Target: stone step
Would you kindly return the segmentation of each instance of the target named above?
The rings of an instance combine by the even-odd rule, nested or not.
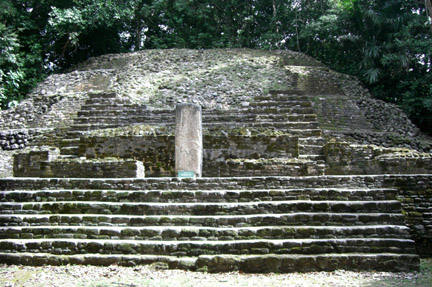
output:
[[[76,155],[64,155],[60,154],[58,157],[58,160],[62,161],[65,160],[65,161],[70,160],[74,160],[78,158],[78,156]]]
[[[404,225],[404,217],[400,212],[396,213],[335,213],[317,212],[309,213],[301,212],[299,213],[276,214],[238,215],[223,215],[201,216],[179,215],[148,216],[140,215],[130,215],[86,214],[0,214],[0,226],[80,226],[84,225],[91,226],[193,226],[224,227],[273,226],[295,226],[303,224],[317,226],[348,226],[371,225]]]
[[[83,117],[92,117],[90,116],[99,117],[112,116],[114,117],[138,116],[136,117],[145,116],[171,117],[175,117],[175,110],[148,110],[144,109],[140,106],[136,107],[131,109],[127,111],[125,110],[82,110],[77,113],[78,118]],[[208,111],[203,111],[203,114],[207,112]]]
[[[394,200],[372,201],[329,201],[294,200],[290,201],[273,201],[230,203],[142,203],[130,202],[124,203],[114,202],[84,201],[30,202],[2,202],[1,207],[0,214],[43,214],[62,213],[67,214],[71,213],[82,214],[88,213],[99,214],[144,215],[247,215],[265,213],[272,213],[277,214],[299,212],[314,212],[361,213],[370,212],[374,213],[381,212],[395,213],[401,211],[401,202]]]
[[[193,179],[163,178],[123,179],[110,178],[106,179],[69,179],[49,178],[45,179],[37,178],[0,178],[0,190],[29,190],[52,189],[88,189],[125,190],[123,189],[135,190],[156,189],[161,190],[165,189],[174,190],[231,190],[254,189],[261,189],[304,188],[309,188],[324,187],[328,188],[337,187],[345,188],[349,187],[353,188],[368,187],[374,188],[384,186],[390,186],[397,181],[418,181],[429,182],[432,176],[426,175],[358,175],[354,176],[332,175],[325,176],[297,177],[278,176],[266,177],[245,177],[241,178],[225,177],[216,178],[214,177],[206,177]]]
[[[100,117],[84,118],[83,119],[82,117],[75,120],[74,123],[71,127],[82,126],[90,126],[88,125],[95,126],[109,125],[112,126],[125,126],[134,124],[138,122],[133,117],[126,118],[108,117],[98,118]],[[80,127],[79,130],[83,130]]]
[[[74,189],[135,190],[162,190],[166,189],[173,190],[209,190],[280,189],[315,188],[319,187],[334,188],[377,188],[398,186],[398,183],[410,184],[415,185],[419,182],[423,183],[432,181],[432,175],[425,175],[391,174],[389,175],[334,175],[295,177],[283,176],[259,177],[222,177],[218,178],[212,177],[205,177],[193,179],[180,179],[175,177],[134,179],[128,178],[107,178],[103,179],[53,178],[0,178],[0,190],[4,191],[9,190]]]
[[[251,107],[246,110],[248,113],[263,114],[290,114],[294,115],[311,114],[315,114],[314,108],[310,107],[282,107],[278,105],[272,107],[264,106]]]
[[[82,132],[97,130],[110,129],[128,126],[132,124],[128,122],[115,122],[113,123],[109,123],[87,124],[74,124],[70,126],[70,128],[67,133],[68,138],[74,138],[82,136]],[[142,124],[153,125],[155,125],[163,127],[169,127],[174,125],[174,123],[170,123],[150,122],[142,123]]]
[[[301,200],[315,200],[313,201],[325,200],[358,201],[375,200],[395,200],[397,197],[397,189],[368,189],[328,188],[299,188],[297,189],[279,189],[249,190],[35,190],[31,191],[21,190],[0,192],[0,202],[32,202],[73,201],[77,200],[86,201],[134,202],[169,202],[173,203],[188,202],[233,202],[266,201]]]
[[[115,128],[123,126],[127,126],[130,124],[128,123],[110,123],[104,124],[106,123],[90,124],[75,124],[74,122],[74,124],[70,126],[70,130],[68,131],[68,135],[69,135],[74,131],[89,131],[93,130],[104,129]]]
[[[60,148],[65,147],[71,147],[78,146],[80,142],[80,138],[63,138],[60,143]]]
[[[312,161],[316,161],[318,165],[319,164],[325,164],[325,156],[320,154],[301,154],[297,157],[300,159],[308,160]]]
[[[83,135],[84,131],[75,131],[69,130],[66,135],[65,138],[66,139],[74,139],[79,138]]]
[[[251,122],[278,122],[293,123],[293,124],[302,122],[311,123],[316,123],[313,127],[318,127],[315,114],[297,115],[281,114],[283,115],[237,115],[235,114],[231,115],[209,115],[203,117],[203,123],[224,122],[236,122],[241,121],[242,123]],[[108,115],[102,116],[100,115],[96,116],[80,117],[74,120],[74,124],[80,125],[81,124],[107,124],[128,125],[128,124],[169,123],[173,124],[175,120],[174,115],[163,115],[159,116],[151,115],[143,115],[137,116],[124,114],[120,116]]]
[[[303,114],[299,115],[281,114],[268,114],[266,115],[257,115],[258,122],[259,121],[264,121],[262,120],[270,121],[274,121],[278,122],[282,121],[293,122],[299,121],[300,122],[316,122],[317,118],[316,114]]]
[[[298,153],[301,155],[321,155],[323,152],[323,146],[321,145],[309,145],[299,144],[298,147]]]
[[[247,127],[251,127],[254,128],[258,127],[281,129],[308,130],[319,129],[319,124],[316,122],[281,122],[261,121],[259,122],[253,122],[247,123]],[[118,119],[113,119],[113,121],[109,120],[96,121],[84,121],[84,123],[74,123],[70,128],[68,132],[73,131],[82,131],[100,129],[113,128],[121,126],[125,126],[132,124],[126,120]],[[214,126],[227,125],[228,123],[230,127],[244,127],[246,123],[242,122],[228,122],[207,122],[203,123],[203,128],[210,128]],[[173,125],[175,122],[164,122],[162,123],[158,123],[158,125]],[[142,124],[147,124],[150,122],[142,122]]]
[[[225,163],[221,163],[219,169],[219,176],[247,177],[250,176],[279,176],[281,175],[297,177],[312,176],[320,176],[324,175],[325,169],[325,164],[317,161],[306,158],[287,158],[289,159],[281,158],[265,158],[255,159],[241,158],[239,159],[228,159]]]
[[[324,138],[320,137],[308,137],[306,138],[299,138],[299,144],[304,145],[310,145],[323,146],[326,142]]]
[[[238,271],[248,273],[274,273],[335,271],[340,269],[358,271],[370,271],[411,272],[419,269],[420,264],[419,257],[413,254],[402,254],[388,253],[384,254],[370,253],[361,254],[357,253],[326,254],[320,255],[280,255],[276,254],[266,255],[205,255],[194,257],[161,256],[153,255],[127,255],[113,254],[109,255],[99,254],[73,255],[56,255],[45,253],[0,253],[0,261],[10,265],[50,265],[54,266],[72,264],[110,266],[108,265],[132,266],[157,263],[166,266],[171,269],[180,269],[196,271],[219,272],[229,272]]]
[[[309,100],[296,100],[278,101],[272,100],[270,101],[262,101],[252,102],[248,105],[251,107],[255,107],[270,108],[275,107],[292,108],[297,107],[299,108],[306,107],[308,108],[313,106]]]
[[[246,133],[247,129],[263,130],[262,136],[263,134],[264,136],[266,131],[273,131],[273,133],[276,131],[283,133],[292,135],[294,137],[318,137],[322,135],[321,129],[315,128],[308,129],[300,128],[290,128],[285,127],[285,123],[277,124],[279,123],[254,123],[250,124],[236,123],[226,123],[221,122],[217,123],[211,123],[203,124],[203,132],[206,132],[206,128],[211,131],[213,130],[220,131],[221,129],[227,134],[231,134],[231,129],[235,130],[233,134],[238,133],[238,129],[243,129]],[[249,136],[247,133],[243,136]]]
[[[135,105],[129,100],[117,98],[111,98],[95,97],[91,97],[86,101],[85,105],[104,104],[110,104],[119,105],[117,104],[124,105]],[[139,106],[141,107],[146,110],[146,106],[144,104],[143,106]]]
[[[208,113],[203,113],[202,117],[202,121],[204,125],[205,123],[222,122],[236,122],[240,121],[244,123],[254,122],[258,119],[256,114],[248,113],[236,112],[238,111],[232,111],[232,112]]]
[[[290,94],[292,95],[286,94],[266,94],[268,95],[263,95],[255,96],[254,99],[255,102],[266,101],[310,101],[310,97],[305,95],[299,94]]]
[[[248,240],[222,241],[157,241],[135,240],[103,240],[81,239],[24,239],[16,240],[6,239],[0,240],[0,252],[38,252],[55,254],[59,255],[63,254],[68,255],[88,253],[109,254],[138,254],[180,256],[191,256],[225,254],[308,254],[349,253],[397,253],[404,254],[415,253],[414,241],[408,239],[386,238],[345,238],[341,239],[288,239],[270,240],[264,239]]]
[[[319,130],[319,124],[316,122],[278,122],[263,121],[259,122],[246,123],[242,122],[233,122],[229,123],[225,122],[217,122],[203,123],[203,128],[224,125],[226,126],[228,124],[230,128],[243,127],[248,128],[246,127],[257,128],[272,128],[280,130],[282,129],[289,130],[297,130],[299,133],[301,129],[307,132],[311,130]]]
[[[203,118],[222,117],[231,116],[231,117],[240,118],[245,117],[247,118],[253,116],[255,117],[260,116],[279,116],[277,115],[285,116],[302,117],[306,116],[306,117],[315,115],[315,113],[290,113],[294,110],[291,108],[281,108],[279,114],[271,114],[260,112],[264,109],[260,108],[255,109],[245,108],[240,109],[220,110],[203,110],[202,114]],[[305,109],[298,109],[294,109],[298,111],[302,111]],[[173,112],[168,112],[171,113]]]
[[[62,147],[60,150],[61,155],[73,155],[77,156],[79,153],[79,146],[71,146],[67,147]]]
[[[288,96],[293,95],[305,95],[307,94],[306,91],[297,89],[289,89],[287,90],[270,90],[269,93],[271,95],[284,95]]]
[[[286,116],[291,121],[297,121],[297,118],[311,117],[314,120],[316,120],[316,116],[311,108],[288,108],[278,107],[279,114],[277,115],[266,113],[264,108],[246,109],[220,110],[203,110],[202,115],[204,123],[207,120],[215,121],[212,119],[216,118],[240,119],[254,119],[258,116],[264,117],[267,116]],[[78,118],[95,117],[99,118],[102,117],[149,117],[149,118],[153,117],[173,119],[175,118],[175,111],[167,110],[145,110],[138,108],[131,107],[129,110],[121,108],[117,109],[96,109],[100,106],[98,106],[93,109],[82,110],[78,112]],[[310,113],[306,113],[305,111],[311,111]],[[274,108],[270,109],[274,111]]]
[[[125,115],[123,116],[106,116],[102,117],[100,116],[80,117],[74,120],[74,125],[91,124],[119,124],[126,125],[131,124],[129,125],[136,124],[146,124],[150,122],[156,122],[154,123],[165,122],[174,123],[176,119],[172,116],[168,116],[160,117],[150,115],[140,116]]]
[[[108,103],[102,104],[98,104],[94,103],[96,104],[84,105],[81,107],[81,111],[99,111],[97,110],[104,111],[120,111],[120,110],[124,111],[135,110],[139,110],[143,108],[134,104],[126,104],[114,103],[112,104]]]
[[[165,226],[135,227],[71,226],[34,226],[12,227],[0,227],[0,239],[50,239],[59,238],[117,240],[136,240],[169,241],[173,240],[180,241],[220,241],[241,240],[264,239],[319,239],[356,238],[389,238],[410,239],[409,228],[404,226],[390,225],[372,225],[368,226],[271,226],[249,227],[229,227]]]
[[[112,92],[110,93],[101,93],[89,94],[89,98],[92,99],[116,99],[117,97],[116,93]]]
[[[203,123],[203,132],[206,132],[206,129],[214,129],[222,127],[239,128],[259,128],[268,129],[270,128],[279,130],[279,131],[292,134],[294,136],[304,137],[313,136],[311,137],[321,136],[322,133],[320,129],[317,128],[318,124],[316,123],[273,123],[269,122],[255,123],[246,123],[248,124],[240,123],[215,122],[213,123]],[[122,124],[100,124],[96,125],[80,124],[76,124],[72,125],[70,130],[66,133],[68,138],[76,138],[82,136],[83,132],[102,129],[117,128],[124,126],[128,126],[130,124],[124,123]],[[160,126],[164,126],[169,127],[173,125],[172,123],[156,123]],[[155,123],[145,123],[150,125],[157,124]],[[229,133],[229,130],[226,131]]]

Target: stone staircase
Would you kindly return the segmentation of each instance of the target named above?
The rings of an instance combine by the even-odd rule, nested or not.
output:
[[[281,91],[270,91],[268,95],[256,97],[249,107],[242,110],[212,111],[204,114],[203,125],[213,133],[221,130],[229,135],[241,131],[243,139],[237,141],[249,146],[265,146],[265,150],[251,152],[248,156],[240,158],[229,156],[221,164],[216,174],[218,176],[270,176],[274,175],[297,176],[323,175],[325,170],[323,151],[324,140],[321,135],[316,115],[313,110],[312,104],[308,96],[302,90],[285,90]],[[280,140],[285,138],[285,143],[288,141],[292,144],[284,144]],[[212,137],[208,142],[214,142],[216,137]],[[254,140],[246,139],[251,136]],[[231,151],[233,145],[225,144],[230,146]]]
[[[331,271],[336,269],[405,271],[418,269],[419,260],[401,211],[401,203],[396,200],[398,190],[382,185],[382,178],[321,176],[317,177],[272,177],[179,179],[172,178],[120,179],[0,179],[0,261],[4,263],[33,265],[52,264],[86,264],[105,265],[114,264],[127,265],[159,263],[174,268],[215,272],[239,270],[245,272]]]
[[[19,176],[32,178],[0,179],[0,263],[32,265],[53,264],[133,265],[158,263],[173,268],[217,272],[231,271],[256,272],[331,271],[337,269],[399,271],[418,270],[419,258],[402,210],[404,199],[399,195],[415,186],[430,186],[431,178],[406,177],[402,175],[386,176],[325,176],[328,164],[322,148],[327,144],[323,137],[309,96],[300,90],[283,90],[258,97],[246,107],[228,110],[203,110],[203,140],[204,146],[203,179],[179,179],[174,176],[174,130],[175,114],[172,110],[149,110],[146,106],[133,104],[110,93],[91,94],[72,125],[66,131],[55,157],[47,150],[16,159],[17,165],[38,165],[34,174],[25,169]],[[105,131],[121,131],[134,126],[145,126],[161,128],[157,134],[104,135]],[[144,165],[146,178],[138,171]],[[108,161],[109,157],[119,158],[114,162]],[[408,188],[399,187],[406,180]]]
[[[204,151],[203,176],[294,176],[323,175],[325,167],[322,150],[324,143],[309,97],[301,90],[286,90],[282,91],[272,91],[267,95],[259,96],[246,108],[226,110],[203,110]],[[76,160],[89,157],[88,150],[90,145],[82,140],[83,135],[90,131],[122,128],[137,125],[164,127],[169,131],[174,131],[175,113],[171,110],[148,110],[145,105],[137,105],[116,97],[114,93],[92,93],[59,144],[60,148],[54,169],[60,178],[69,176],[60,174],[59,170],[68,170],[67,164],[77,169]],[[165,160],[163,172],[156,166],[154,159],[160,151],[147,151],[143,160],[147,176],[174,176],[173,158]],[[156,146],[167,146],[166,138],[158,138],[150,135],[143,139],[141,145],[148,145],[156,142]],[[139,155],[124,156],[112,152],[107,155],[103,152],[95,152],[100,159],[111,156],[125,160],[143,157]],[[170,150],[163,151],[173,157],[174,153],[174,137],[168,133]],[[72,177],[90,176],[92,174],[78,171]],[[25,176],[26,171],[17,173],[16,176]],[[88,165],[95,165],[89,161]],[[125,141],[131,140],[126,137]]]
[[[99,93],[95,94],[90,94],[89,98],[78,113],[77,117],[69,128],[64,139],[60,143],[60,153],[63,158],[75,158],[79,156],[79,146],[80,138],[85,131],[121,127],[141,122],[143,120],[142,116],[146,110],[146,106],[142,106],[130,103],[129,101],[117,98],[116,93]]]

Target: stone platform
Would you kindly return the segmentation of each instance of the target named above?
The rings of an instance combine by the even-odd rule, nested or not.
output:
[[[186,179],[166,178],[126,179],[46,179],[29,178],[0,180],[0,261],[11,264],[90,264],[103,265],[114,264],[129,265],[159,262],[165,262],[171,267],[191,270],[261,272],[328,271],[339,269],[397,271],[418,270],[419,260],[411,229],[404,225],[409,216],[401,211],[409,206],[403,200],[402,190],[418,191],[432,182],[432,175],[395,176],[337,176],[214,178]]]

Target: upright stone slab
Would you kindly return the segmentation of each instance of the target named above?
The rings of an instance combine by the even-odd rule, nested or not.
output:
[[[175,144],[175,150],[176,172],[177,175],[184,172],[193,172],[196,177],[201,177],[202,171],[202,158],[203,152],[202,127],[201,106],[194,104],[178,104],[176,108],[176,121]]]

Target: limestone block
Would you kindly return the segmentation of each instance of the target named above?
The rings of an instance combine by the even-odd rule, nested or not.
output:
[[[42,177],[74,178],[145,178],[145,169],[142,162],[131,159],[122,160],[122,159],[109,159],[88,160],[86,159],[74,159],[53,161],[47,164],[52,174],[43,173],[38,176]]]
[[[80,142],[80,155],[90,159],[116,158],[127,159],[133,158],[143,162],[145,167],[145,174],[149,177],[174,176],[174,170],[175,166],[174,161],[174,147],[175,141],[174,136],[170,134],[164,135],[143,135],[121,136],[102,135],[81,137]]]
[[[202,171],[203,144],[202,135],[202,127],[201,106],[194,104],[178,104],[176,110],[176,120],[175,143],[175,150],[176,174],[180,171],[193,171],[196,177],[201,177]]]
[[[38,177],[42,173],[49,173],[49,170],[47,168],[46,163],[53,161],[57,159],[60,153],[59,148],[45,147],[40,147],[42,148],[35,149],[25,153],[19,153],[14,156],[14,166],[13,168],[14,176],[19,177]]]

